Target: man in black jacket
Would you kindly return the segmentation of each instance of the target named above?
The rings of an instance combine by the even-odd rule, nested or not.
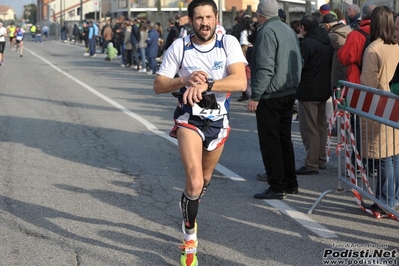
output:
[[[169,20],[169,26],[168,30],[169,32],[166,41],[164,50],[166,51],[173,42],[175,40],[179,37],[179,29],[177,28],[175,19],[171,18]]]
[[[122,25],[124,21],[124,17],[122,16],[120,16],[117,23],[114,25],[113,29],[113,33],[115,48],[116,48],[118,52],[118,56],[120,56],[122,55],[121,46],[123,45],[124,37],[123,27]]]
[[[326,102],[329,98],[331,94],[331,78],[332,62],[334,49],[326,31],[320,27],[317,18],[310,16],[306,16],[301,19],[300,24],[301,33],[304,37],[300,43],[302,57],[304,61],[304,65],[302,70],[301,79],[297,92],[299,118],[299,127],[303,143],[306,150],[305,164],[296,171],[296,175],[301,175],[318,174],[318,169],[326,169],[327,118],[326,120]]]

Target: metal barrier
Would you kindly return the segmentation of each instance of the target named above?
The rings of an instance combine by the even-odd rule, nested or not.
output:
[[[334,99],[335,111],[329,122],[329,132],[337,120],[337,144],[338,168],[338,186],[337,191],[344,191],[343,184],[350,187],[360,208],[364,211],[378,218],[385,217],[398,219],[399,213],[399,96],[385,91],[348,82],[340,81],[342,89],[337,91]],[[311,214],[316,207],[326,195],[335,190],[328,190],[323,192],[309,210],[307,214]],[[366,204],[361,197],[371,200],[373,204]],[[328,156],[331,136],[329,133],[328,150]]]

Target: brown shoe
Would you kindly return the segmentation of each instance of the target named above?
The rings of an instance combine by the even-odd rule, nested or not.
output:
[[[261,174],[261,173],[257,175],[257,180],[265,182],[269,181],[268,180],[268,178],[267,173]]]

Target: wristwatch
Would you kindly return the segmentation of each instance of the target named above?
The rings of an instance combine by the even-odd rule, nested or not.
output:
[[[213,78],[209,77],[206,79],[206,84],[207,82],[208,86],[207,92],[210,92],[215,82]]]

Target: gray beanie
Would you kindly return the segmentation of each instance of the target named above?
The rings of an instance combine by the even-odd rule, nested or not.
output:
[[[267,17],[273,17],[278,16],[278,12],[279,6],[276,0],[263,0],[259,2],[256,12],[261,15]]]

